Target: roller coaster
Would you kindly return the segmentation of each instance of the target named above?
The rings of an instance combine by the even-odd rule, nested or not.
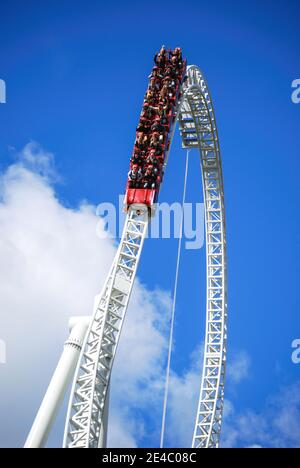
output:
[[[155,59],[137,131],[137,137],[130,164],[125,197],[126,220],[122,237],[112,265],[101,292],[97,297],[92,317],[81,326],[79,332],[72,335],[66,344],[65,353],[57,369],[26,443],[26,447],[43,446],[69,378],[74,375],[66,422],[63,446],[67,448],[100,448],[105,446],[108,411],[108,398],[112,370],[124,321],[143,248],[148,226],[154,216],[160,188],[165,176],[175,130],[178,122],[183,148],[189,151],[198,148],[200,156],[205,210],[206,240],[206,331],[202,377],[199,400],[191,446],[195,448],[218,448],[220,444],[224,399],[227,345],[227,278],[226,233],[223,180],[218,133],[212,99],[205,79],[199,67],[194,65],[188,66],[181,54],[181,49],[167,50],[163,47]]]

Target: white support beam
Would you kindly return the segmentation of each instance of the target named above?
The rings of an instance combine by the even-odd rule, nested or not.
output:
[[[91,318],[89,317],[73,317],[69,323],[71,332],[68,340],[66,341],[62,355],[55,371],[44,398],[27,439],[24,448],[43,448],[47,442],[48,436],[55,420],[59,409],[66,392],[67,388],[70,383],[75,371],[82,346]]]
[[[129,210],[119,248],[103,289],[98,298],[98,303],[93,316],[79,360],[71,393],[68,413],[65,430],[64,443],[64,448],[99,448],[101,444],[101,435],[103,430],[105,407],[107,407],[108,390],[112,368],[125,316],[136,274],[149,222],[148,206],[142,205],[132,205]]]
[[[219,448],[224,401],[224,392],[227,348],[227,270],[226,247],[226,230],[223,180],[218,133],[212,101],[207,84],[199,68],[191,65],[188,69],[188,78],[184,88],[184,95],[179,117],[181,134],[184,148],[198,148],[200,152],[203,180],[203,186],[206,220],[206,251],[207,273],[207,307],[205,348],[201,389],[192,445],[193,448]]]

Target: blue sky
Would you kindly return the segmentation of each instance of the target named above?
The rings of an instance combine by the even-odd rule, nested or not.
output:
[[[100,1],[22,2],[14,1],[1,3],[0,76],[7,83],[7,103],[0,106],[0,170],[3,175],[16,160],[17,155],[30,141],[34,141],[53,154],[60,181],[55,184],[55,193],[61,205],[75,210],[82,199],[95,206],[104,200],[116,203],[125,186],[128,162],[134,139],[135,129],[154,53],[163,43],[173,47],[180,45],[189,63],[199,65],[206,76],[213,95],[221,142],[225,187],[228,235],[229,298],[229,360],[234,363],[237,356],[246,356],[247,366],[246,378],[229,380],[228,397],[234,407],[233,421],[228,417],[229,432],[248,411],[265,419],[271,418],[270,401],[282,399],[283,392],[291,392],[300,380],[300,367],[291,362],[291,342],[300,335],[299,300],[297,295],[299,271],[298,209],[299,193],[299,136],[300,106],[291,102],[291,82],[299,76],[299,3],[292,1],[213,2],[190,1],[187,8],[180,1],[143,3],[131,1],[104,4]],[[190,356],[203,339],[205,291],[203,251],[185,251],[182,260],[175,335],[176,345],[173,362],[173,371],[182,376],[190,364]],[[149,240],[146,245],[139,273],[140,281],[149,289],[173,290],[177,244],[175,240]],[[184,155],[177,136],[160,201],[180,201],[183,182]],[[202,201],[198,156],[191,154],[188,201]],[[234,441],[237,446],[255,442],[247,435]],[[146,436],[138,441],[141,445],[156,444]],[[296,439],[286,437],[282,444],[293,445]],[[174,444],[170,420],[168,444]],[[269,438],[261,443],[274,445],[274,438]],[[293,408],[298,412],[300,402],[296,401]],[[144,408],[145,421],[151,421]]]

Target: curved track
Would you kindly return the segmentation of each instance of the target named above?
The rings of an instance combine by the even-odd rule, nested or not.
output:
[[[187,79],[182,88],[182,97],[176,108],[176,117],[179,123],[183,147],[189,149],[196,148],[200,149],[206,219],[207,283],[207,317],[205,349],[201,390],[192,445],[195,448],[217,448],[219,444],[223,411],[227,334],[227,298],[225,216],[223,182],[218,134],[212,102],[206,82],[198,66],[189,66],[187,72]],[[101,429],[106,398],[113,364],[122,328],[150,219],[147,205],[132,205],[129,209],[122,238],[116,256],[94,312],[93,318],[87,333],[72,388],[65,430],[64,447],[71,448],[96,448],[101,446]]]

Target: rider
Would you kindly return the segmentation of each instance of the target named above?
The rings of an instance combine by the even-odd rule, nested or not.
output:
[[[150,106],[148,102],[145,102],[143,106],[143,112],[142,110],[141,120],[145,119],[146,120],[152,120],[154,117],[157,111],[157,107],[155,107],[151,105]]]
[[[161,134],[162,138],[163,139],[164,139],[164,135],[166,132],[166,128],[164,124],[162,122],[159,116],[158,115],[155,119],[155,120],[151,127],[151,132],[157,132]]]
[[[177,66],[178,68],[182,68],[183,64],[182,53],[182,51],[180,47],[176,47],[171,53],[171,62],[174,56],[176,59]],[[175,61],[174,59],[174,61],[173,64]]]
[[[155,150],[157,155],[161,154],[162,152],[162,145],[159,139],[159,135],[156,131],[154,134],[153,132],[150,142],[150,148]]]
[[[159,79],[155,77],[153,77],[150,79],[149,86],[149,90],[155,92],[159,91],[161,84]]]
[[[136,129],[136,130],[138,134],[142,133],[146,135],[151,133],[151,128],[152,124],[150,120],[146,119],[145,119],[141,117],[140,121]]]
[[[146,170],[143,180],[143,187],[146,189],[154,189],[156,188],[156,184],[157,176],[155,173],[153,166],[150,165]]]
[[[165,46],[163,45],[158,53],[155,55],[154,60],[154,61],[159,68],[163,68],[165,66],[167,59],[168,61],[167,52]]]
[[[149,78],[149,81],[152,78],[157,78],[155,79],[161,80],[165,77],[164,76],[163,70],[155,66],[156,67],[153,67],[152,71],[148,78]]]
[[[132,167],[137,166],[141,167],[143,164],[143,160],[144,152],[138,149],[135,149],[133,155],[131,159]]]
[[[149,166],[153,166],[155,172],[157,173],[159,170],[161,163],[159,159],[156,155],[155,150],[151,150],[146,160],[146,165]]]
[[[145,151],[148,146],[149,141],[148,139],[148,135],[141,133],[139,133],[135,143],[135,151]]]
[[[128,176],[128,180],[129,178],[131,188],[139,188],[143,177],[142,170],[137,166],[139,165],[133,165],[132,169],[129,171]]]
[[[149,89],[146,94],[144,101],[144,105],[146,103],[150,105],[151,106],[152,104],[152,106],[156,104],[157,98],[156,94],[153,90]]]

